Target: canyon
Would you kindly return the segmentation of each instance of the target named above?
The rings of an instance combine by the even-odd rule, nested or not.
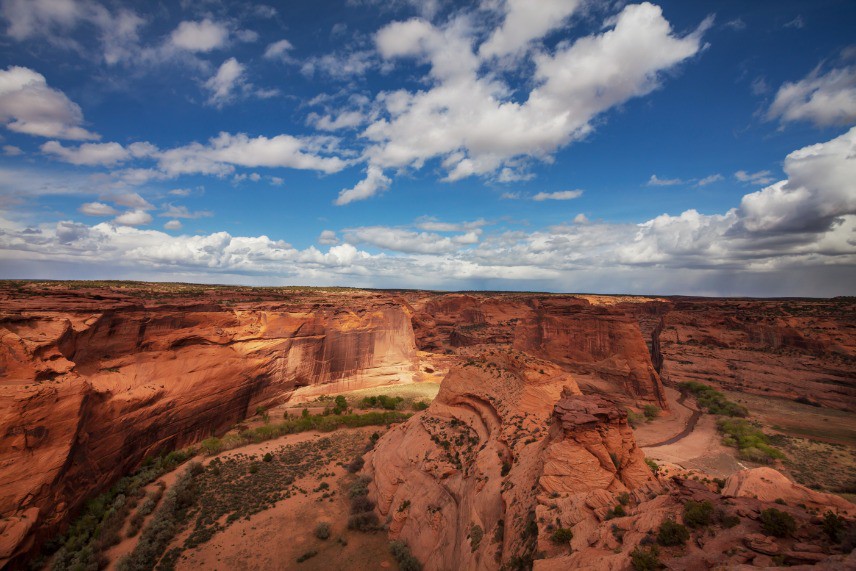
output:
[[[856,412],[856,302],[849,298],[826,300],[748,300],[515,293],[452,293],[309,288],[247,288],[182,284],[6,282],[0,285],[0,564],[20,567],[43,542],[62,533],[87,500],[153,457],[223,434],[258,411],[364,389],[442,381],[428,409],[387,430],[364,460],[370,495],[380,516],[388,520],[388,538],[404,541],[427,569],[496,569],[511,561],[528,561],[538,569],[581,568],[593,560],[605,569],[624,569],[630,550],[689,499],[724,502],[715,489],[674,466],[671,479],[651,471],[629,425],[628,412],[654,407],[668,418],[678,405],[666,389],[682,381],[700,381],[721,390],[800,402],[845,413]],[[755,471],[731,475],[722,491],[741,520],[725,539],[686,554],[686,568],[757,528],[757,512],[776,499],[757,492],[770,477]],[[853,517],[853,505],[837,496],[780,484],[771,491]],[[606,513],[624,493],[632,513],[607,525]],[[549,540],[556,528],[575,530],[566,546]],[[781,548],[799,562],[806,552],[790,544]],[[619,545],[610,526],[620,522],[624,540]]]

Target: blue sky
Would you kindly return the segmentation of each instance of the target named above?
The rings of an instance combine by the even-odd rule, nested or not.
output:
[[[723,295],[853,295],[856,271],[856,5],[848,1],[626,3],[577,0],[485,0],[481,2],[345,0],[257,5],[220,1],[142,3],[83,0],[1,0],[0,5],[0,278],[113,278],[269,285],[285,284]]]

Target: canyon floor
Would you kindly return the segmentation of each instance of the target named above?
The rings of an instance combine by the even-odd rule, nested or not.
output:
[[[812,565],[819,570],[856,567],[849,550],[856,541],[856,413],[856,305],[853,300],[738,300],[544,294],[397,292],[304,288],[239,288],[182,284],[7,282],[0,284],[0,387],[3,438],[0,454],[0,564],[11,568],[404,569],[702,569]],[[763,513],[784,512],[795,527],[773,535]],[[660,536],[668,521],[689,529],[687,539],[672,546]],[[710,505],[706,522],[695,526],[686,506]],[[709,392],[688,390],[688,381],[720,395],[711,409]],[[759,430],[745,448],[740,431]]]

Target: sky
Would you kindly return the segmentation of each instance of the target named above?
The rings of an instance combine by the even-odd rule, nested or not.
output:
[[[588,0],[350,0],[253,4],[220,0],[137,2],[81,0],[0,0],[0,278],[65,279],[126,279],[256,285],[298,285],[730,296],[831,296],[856,294],[856,5],[852,0],[717,1],[640,3]]]

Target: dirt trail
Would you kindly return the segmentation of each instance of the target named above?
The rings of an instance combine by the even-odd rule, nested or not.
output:
[[[682,393],[680,397],[677,401],[678,404],[691,411],[691,415],[686,424],[685,428],[679,433],[668,439],[657,443],[646,445],[646,448],[654,448],[676,443],[686,437],[693,432],[701,416],[702,412],[691,408],[684,404],[687,397],[686,393]]]

